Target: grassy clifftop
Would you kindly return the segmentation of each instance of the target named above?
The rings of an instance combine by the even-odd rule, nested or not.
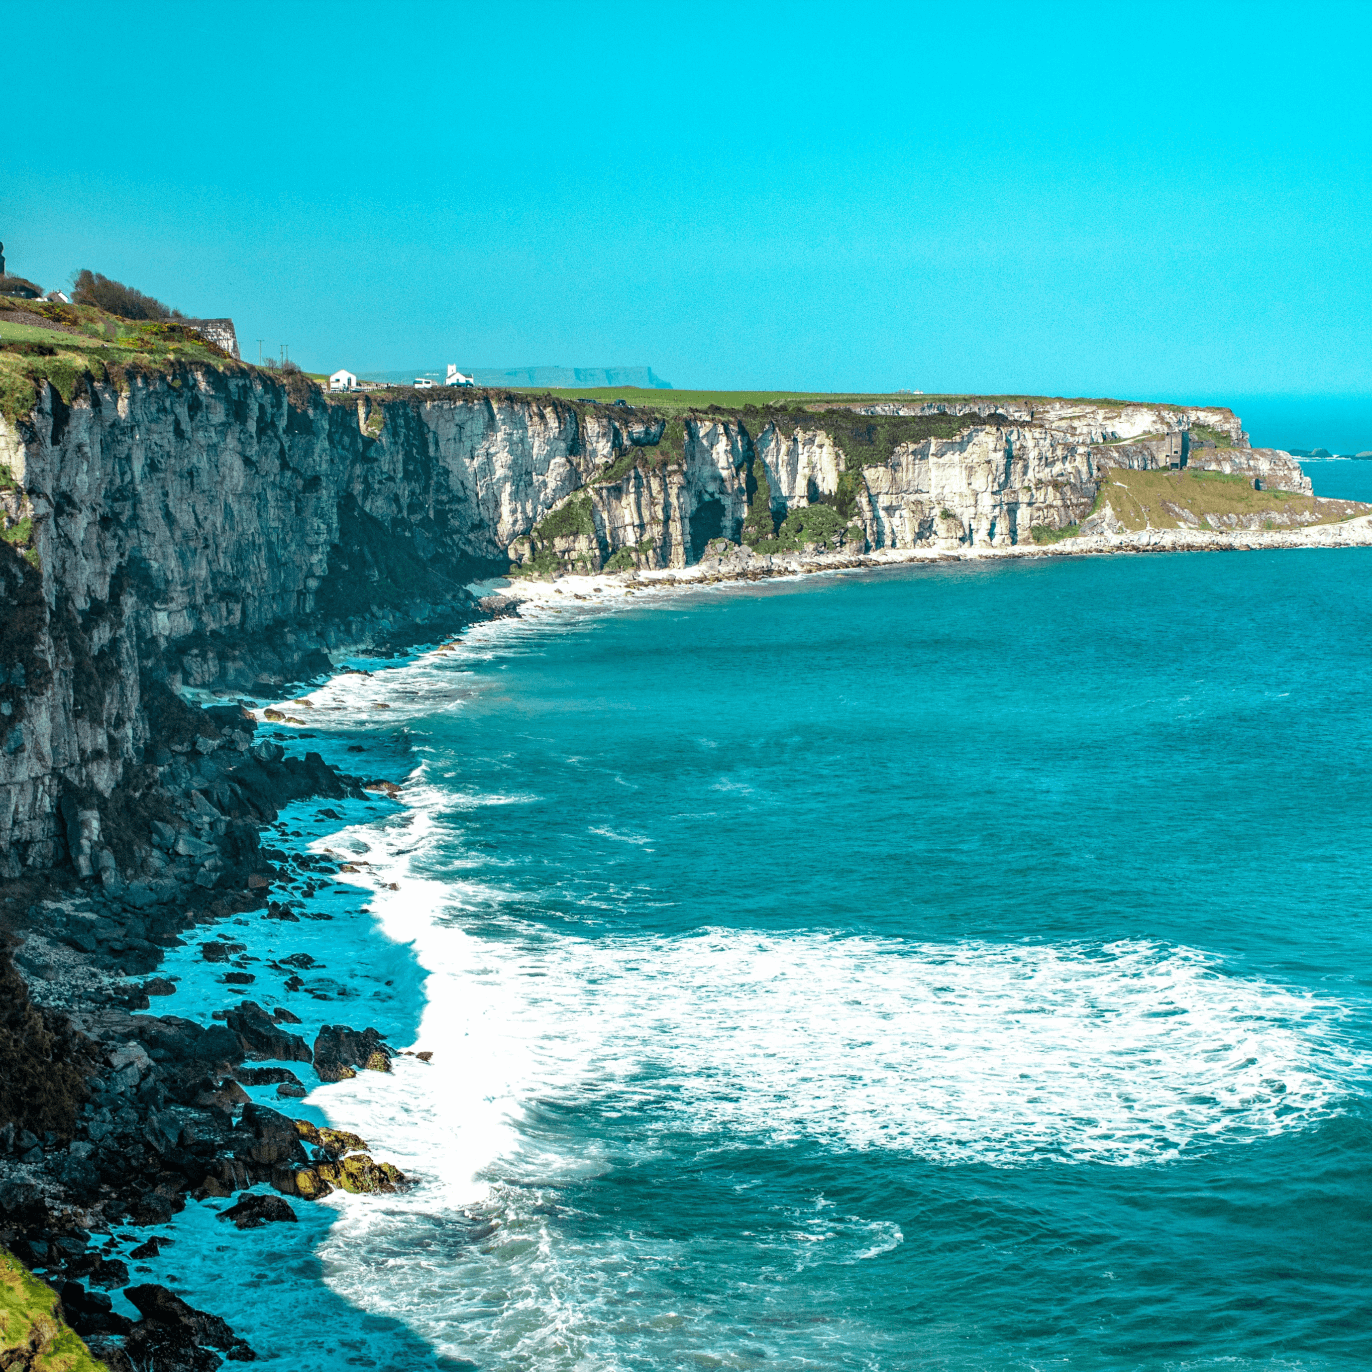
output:
[[[1372,506],[1355,502],[1320,498],[1296,492],[1269,489],[1257,490],[1249,478],[1201,470],[1159,470],[1147,471],[1112,469],[1104,474],[1096,502],[1097,510],[1107,501],[1122,526],[1128,530],[1187,528],[1225,530],[1240,528],[1279,529],[1340,522],[1372,513]]]
[[[9,1252],[0,1246],[0,1368],[26,1372],[107,1372],[106,1364],[95,1359],[81,1339],[63,1322],[59,1299],[53,1290],[26,1270]]]
[[[12,421],[30,412],[36,400],[38,387],[45,378],[69,402],[79,377],[88,372],[98,376],[133,367],[156,369],[173,362],[204,361],[218,365],[233,364],[227,353],[183,324],[172,321],[130,321],[96,308],[6,297],[0,300],[0,413]]]

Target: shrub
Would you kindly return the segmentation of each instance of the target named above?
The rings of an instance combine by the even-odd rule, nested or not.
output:
[[[1055,543],[1070,537],[1076,536],[1079,532],[1079,525],[1076,521],[1060,529],[1053,529],[1043,525],[1032,526],[1031,536],[1034,543],[1042,545]]]
[[[583,535],[593,537],[595,532],[590,499],[583,493],[570,498],[567,503],[545,516],[533,532],[537,540],[549,542],[557,537]]]

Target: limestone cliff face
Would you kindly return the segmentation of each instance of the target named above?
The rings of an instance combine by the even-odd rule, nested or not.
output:
[[[1229,411],[1014,400],[870,407],[867,413],[702,415],[680,419],[496,392],[430,392],[377,404],[326,400],[313,386],[246,367],[197,365],[113,383],[84,380],[68,402],[49,386],[26,420],[0,423],[0,638],[0,873],[93,852],[114,816],[109,799],[146,761],[148,683],[242,688],[299,675],[317,650],[360,640],[435,603],[460,600],[465,579],[519,562],[546,571],[686,567],[727,543],[866,550],[1016,544],[1035,527],[1063,528],[1091,511],[1102,473],[1114,466],[1200,465],[1292,490],[1310,487],[1286,454],[1254,451]]]

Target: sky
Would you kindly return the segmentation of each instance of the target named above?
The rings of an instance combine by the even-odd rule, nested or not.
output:
[[[42,113],[11,127],[0,175],[0,229],[10,270],[54,288],[89,266],[195,315],[233,317],[247,360],[285,345],[307,371],[534,365],[649,365],[678,387],[1018,392],[1202,401],[1279,396],[1360,398],[1372,394],[1372,90],[1366,74],[1372,5],[884,4],[342,3],[67,3],[57,34],[44,7],[2,0],[9,50],[36,56],[7,66],[8,108]]]

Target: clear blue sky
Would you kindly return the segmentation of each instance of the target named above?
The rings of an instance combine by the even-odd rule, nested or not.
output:
[[[1015,391],[1173,398],[1372,393],[1372,5],[1352,5],[404,4],[104,3],[6,6],[8,125],[0,190],[0,228],[11,270],[53,287],[87,265],[195,314],[233,316],[247,357],[284,342],[307,369],[646,363],[678,386]]]

